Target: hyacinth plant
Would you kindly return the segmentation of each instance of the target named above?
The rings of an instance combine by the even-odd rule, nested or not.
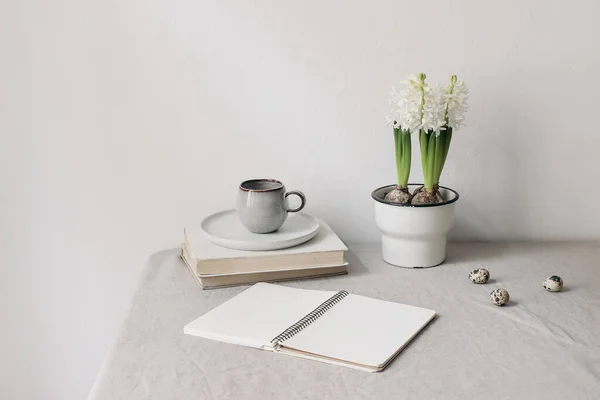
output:
[[[460,81],[453,75],[448,86],[440,88],[431,88],[426,81],[426,76],[423,72],[409,77],[404,83],[405,87],[404,92],[398,92],[394,89],[390,100],[391,110],[388,120],[393,127],[395,143],[398,186],[386,195],[385,200],[403,204],[433,204],[444,202],[439,190],[439,181],[448,153],[453,133],[463,124],[465,112],[468,108],[467,104],[468,90],[464,82]],[[408,190],[408,179],[410,174],[411,154],[411,137],[413,133],[419,135],[419,140],[424,181],[424,185],[416,190],[411,194]]]

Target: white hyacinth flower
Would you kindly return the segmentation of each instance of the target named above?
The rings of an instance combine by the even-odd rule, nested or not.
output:
[[[464,114],[468,108],[467,100],[469,92],[467,87],[463,81],[458,81],[456,75],[452,75],[450,84],[442,90],[441,97],[444,104],[445,115],[444,116],[444,124],[451,128],[456,131],[460,126],[464,124]]]
[[[426,133],[435,133],[437,137],[442,130],[446,129],[445,115],[446,105],[440,89],[436,88],[431,90],[425,95],[422,128]]]
[[[408,77],[407,81],[404,81],[405,87],[404,95],[400,101],[398,111],[400,115],[399,122],[402,127],[412,133],[417,132],[422,128],[423,124],[425,106],[425,102],[431,90],[425,80],[426,76],[422,73],[418,75],[412,75]]]
[[[446,104],[445,101],[441,101],[439,90],[432,89],[425,81],[426,75],[421,73],[417,75],[410,75],[407,80],[400,83],[406,84],[403,92],[393,87],[390,99],[390,115],[387,117],[388,123],[392,124],[394,128],[400,128],[411,133],[419,132],[422,128],[426,132],[433,131],[439,133],[440,130],[444,129]]]
[[[402,116],[402,109],[400,106],[403,96],[403,92],[399,91],[396,87],[392,87],[392,91],[390,95],[389,104],[390,109],[389,114],[386,118],[388,124],[393,126],[393,128],[400,128],[401,124]]]

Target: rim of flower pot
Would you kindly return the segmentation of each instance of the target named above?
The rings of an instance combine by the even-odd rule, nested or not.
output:
[[[423,208],[424,207],[437,207],[447,205],[456,202],[459,198],[459,193],[453,189],[443,186],[438,186],[441,188],[451,192],[454,194],[454,197],[441,203],[431,204],[403,204],[391,202],[387,201],[382,198],[377,196],[375,193],[383,189],[392,187],[396,188],[396,184],[382,186],[376,189],[371,193],[371,197],[375,200],[381,203],[392,206],[401,207]],[[408,186],[421,186],[424,184],[419,184],[409,183]]]

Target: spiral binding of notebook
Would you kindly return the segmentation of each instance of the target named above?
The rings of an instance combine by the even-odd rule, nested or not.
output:
[[[282,342],[291,338],[315,321],[324,314],[331,308],[349,294],[346,290],[342,290],[331,297],[317,307],[312,311],[271,340],[272,347],[277,347]]]

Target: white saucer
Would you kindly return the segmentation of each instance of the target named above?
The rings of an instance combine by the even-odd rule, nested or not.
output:
[[[258,234],[250,232],[241,224],[236,211],[232,209],[219,212],[204,219],[201,224],[201,229],[211,242],[222,247],[240,250],[262,251],[289,248],[303,243],[313,238],[318,233],[319,223],[317,219],[303,213],[290,213],[282,227],[274,232],[266,234]]]

